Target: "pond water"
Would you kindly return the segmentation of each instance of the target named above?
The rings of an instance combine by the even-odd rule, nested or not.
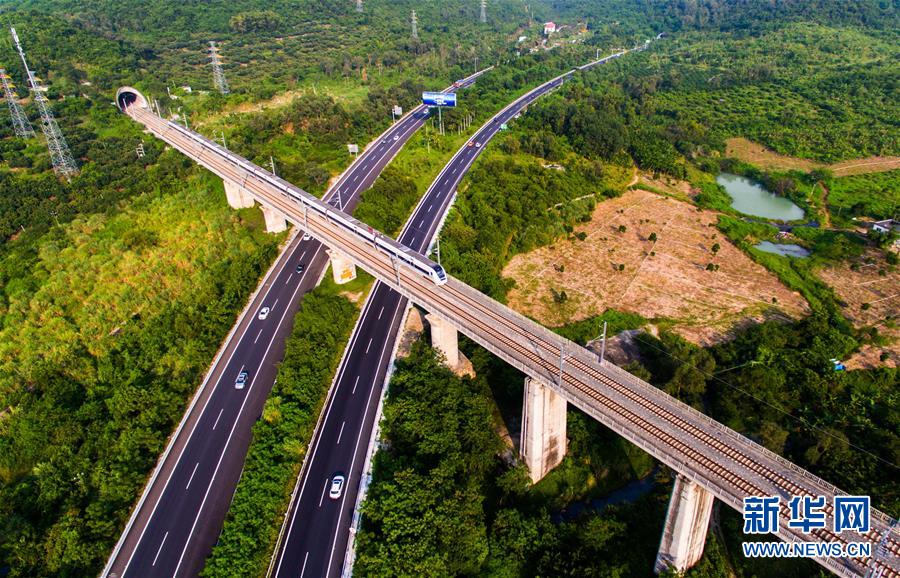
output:
[[[803,258],[810,256],[810,251],[803,247],[795,244],[778,244],[767,241],[763,241],[756,245],[755,248],[765,252],[777,254],[790,257]]]
[[[557,522],[568,521],[576,518],[585,511],[593,511],[600,514],[606,507],[617,504],[634,502],[639,498],[653,490],[656,484],[655,478],[656,468],[651,473],[643,478],[633,481],[621,488],[612,492],[604,497],[573,503],[552,517]]]
[[[720,173],[715,180],[723,187],[732,199],[731,207],[744,214],[786,221],[802,219],[805,211],[788,199],[772,194],[759,184],[741,176],[727,173]]]

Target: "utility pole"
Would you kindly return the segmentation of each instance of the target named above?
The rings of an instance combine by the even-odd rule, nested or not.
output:
[[[604,361],[605,355],[606,342],[607,330],[607,323],[608,322],[604,321],[603,326],[603,330],[601,338],[601,343],[600,364],[602,365]]]
[[[23,48],[15,29],[11,26],[10,31],[16,47],[24,66],[30,89],[40,112],[42,131],[46,139],[54,171],[68,180],[79,171],[66,141],[54,117],[48,100],[45,95],[46,89],[28,66]]]
[[[440,242],[440,235],[439,233],[436,237],[436,254],[438,265],[441,265],[441,261]]]
[[[34,137],[35,133],[27,117],[18,101],[17,96],[14,91],[14,85],[4,69],[0,68],[0,80],[9,109],[14,130],[17,137],[28,138]]]
[[[482,23],[486,23],[486,8],[487,0],[481,0],[480,5],[480,22]]]
[[[270,155],[270,163],[271,173],[276,176],[277,176],[276,170],[275,169],[275,165],[273,156]]]
[[[411,35],[412,39],[418,40],[417,17],[415,10],[412,10],[411,17]]]
[[[219,133],[221,140],[223,148],[227,148],[226,137],[225,139],[224,131],[220,130]]]
[[[209,41],[209,51],[213,70],[214,82],[216,88],[221,94],[226,95],[230,92],[228,84],[223,71],[219,55],[218,49],[214,41]]]

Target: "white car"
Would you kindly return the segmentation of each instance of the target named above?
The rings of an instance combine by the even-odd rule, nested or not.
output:
[[[312,238],[310,234],[307,232],[305,232],[302,237],[303,242],[304,241],[308,241]]]
[[[399,139],[399,135],[394,135],[393,138],[394,141],[398,141]]]
[[[476,148],[480,148],[481,147],[481,143],[479,142],[475,142],[475,146]]]
[[[270,312],[270,308],[268,307],[264,307],[259,311],[258,318],[260,320],[265,320]]]
[[[330,487],[329,493],[329,497],[334,500],[338,499],[341,497],[345,481],[345,478],[343,474],[338,473],[333,476]]]
[[[239,390],[243,389],[247,383],[248,377],[248,371],[241,371],[237,377],[235,383],[235,388]]]

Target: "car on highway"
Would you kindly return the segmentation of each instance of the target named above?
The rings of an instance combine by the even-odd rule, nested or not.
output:
[[[235,388],[240,390],[244,388],[248,380],[248,373],[245,369],[238,374],[235,383]]]
[[[481,143],[476,141],[475,143],[475,147],[478,148],[482,147],[481,146]]]
[[[312,238],[310,234],[307,232],[305,232],[302,237],[302,238],[303,241],[307,241],[311,239]]]
[[[270,307],[266,306],[266,307],[261,308],[258,314],[258,319],[261,320],[265,320],[267,317],[270,311]]]
[[[297,273],[303,273],[305,269],[305,265],[301,263],[297,265],[296,270]]]
[[[341,473],[336,473],[333,477],[331,481],[329,492],[329,497],[334,500],[339,499],[342,494],[345,482],[345,476]]]
[[[475,142],[474,141],[470,141],[467,143],[467,147],[471,148],[475,146]]]
[[[398,141],[399,139],[399,135],[394,135],[393,138],[394,141]]]

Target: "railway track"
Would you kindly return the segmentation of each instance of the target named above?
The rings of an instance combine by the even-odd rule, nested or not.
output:
[[[154,133],[218,175],[243,185],[249,192],[343,253],[399,292],[425,308],[445,317],[464,333],[512,365],[553,387],[568,400],[669,466],[692,479],[733,508],[740,510],[744,496],[841,495],[840,490],[663,392],[617,368],[599,364],[590,353],[452,278],[441,287],[408,269],[391,262],[387,255],[376,250],[368,243],[325,218],[305,212],[297,202],[277,187],[286,182],[265,172],[262,177],[206,139],[200,140],[145,109],[135,108],[128,112]],[[879,511],[872,509],[872,530],[864,536],[849,532],[839,536],[827,529],[818,529],[807,535],[786,527],[790,508],[781,500],[779,537],[787,541],[866,541],[883,545],[868,559],[815,559],[838,575],[900,578],[900,543],[892,532],[893,520]],[[826,513],[833,513],[829,499]]]

